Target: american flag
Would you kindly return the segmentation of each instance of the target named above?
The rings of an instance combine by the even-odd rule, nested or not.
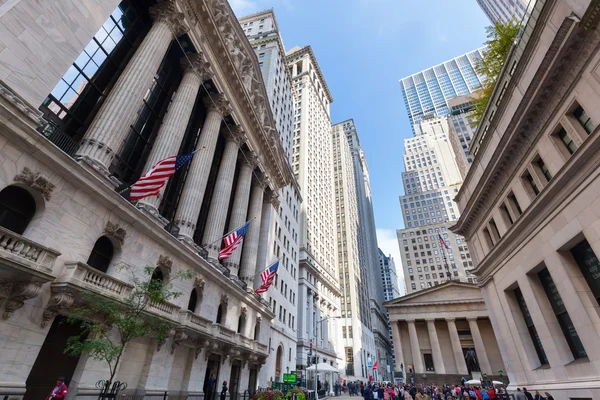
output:
[[[378,360],[375,360],[375,361],[372,368],[373,370],[377,370],[378,368]]]
[[[132,201],[141,199],[146,197],[158,195],[163,187],[169,179],[176,171],[178,169],[184,165],[193,157],[194,153],[184,154],[186,155],[168,157],[156,163],[147,173],[140,177],[138,181],[131,186],[130,195],[130,200]]]
[[[260,275],[262,281],[262,285],[258,287],[255,291],[256,294],[260,294],[266,292],[270,286],[273,282],[277,273],[279,264],[279,259],[275,263],[270,266],[264,271]]]
[[[251,221],[249,221],[241,227],[235,230],[223,238],[225,246],[224,246],[219,253],[218,258],[221,261],[226,259],[232,255],[232,254],[237,248],[241,243],[247,231],[249,225]]]
[[[438,236],[440,243],[445,249],[449,249],[449,247],[442,237],[441,234],[438,234]]]

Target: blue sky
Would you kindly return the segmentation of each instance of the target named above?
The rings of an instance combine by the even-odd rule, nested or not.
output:
[[[392,254],[399,265],[400,261],[395,230],[403,227],[398,197],[403,191],[401,182],[403,139],[412,135],[398,81],[404,77],[480,47],[485,40],[485,27],[490,24],[475,0],[228,0],[238,16],[273,8],[276,16],[286,49],[296,46],[311,45],[321,68],[334,100],[331,106],[331,115],[333,124],[353,117],[369,165],[379,246],[384,252]]]

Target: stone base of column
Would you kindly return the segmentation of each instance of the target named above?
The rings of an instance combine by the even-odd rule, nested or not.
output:
[[[112,175],[106,167],[98,161],[86,155],[77,157],[77,160],[82,167],[86,170],[105,183],[113,189],[115,189],[121,185],[122,185],[122,182]]]
[[[170,221],[165,218],[161,216],[157,208],[150,204],[141,201],[136,204],[136,208],[138,208],[141,212],[147,216],[154,222],[164,228]]]
[[[5,398],[8,400],[22,400],[26,391],[25,383],[4,382],[0,382],[0,397]]]

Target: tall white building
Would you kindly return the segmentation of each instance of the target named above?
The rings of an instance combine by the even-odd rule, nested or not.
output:
[[[345,132],[342,124],[337,124],[332,127],[333,143],[333,167],[334,171],[337,243],[339,275],[342,292],[341,312],[342,320],[342,334],[346,367],[346,376],[350,379],[367,379],[370,372],[368,366],[368,360],[373,359],[376,353],[375,343],[371,329],[371,317],[369,307],[369,294],[366,269],[366,264],[361,260],[359,243],[360,239],[360,225],[357,190],[352,157]]]
[[[301,200],[299,187],[295,181],[277,192],[276,208],[263,205],[260,242],[257,263],[260,268],[264,268],[279,259],[280,265],[273,287],[262,296],[269,301],[271,309],[276,316],[270,329],[268,356],[265,366],[261,368],[259,377],[261,382],[282,381],[283,373],[296,369],[298,279],[299,233],[299,217]],[[281,144],[287,156],[289,169],[291,160],[293,128],[292,130],[293,106],[291,84],[288,70],[285,66],[285,51],[273,10],[269,10],[240,18],[239,21],[258,58],[260,68]],[[259,281],[259,277],[254,278]]]
[[[336,247],[332,142],[330,112],[331,95],[310,46],[302,48],[296,46],[286,53],[286,63],[293,82],[294,100],[293,172],[300,186],[303,200],[300,213],[300,262],[298,297],[298,323],[297,370],[306,369],[312,339],[313,349],[318,348],[318,362],[326,362],[343,372],[344,368],[340,314],[340,300],[341,294],[338,273]]]
[[[402,174],[405,195],[400,197],[405,229],[397,231],[407,289],[407,294],[439,284],[449,279],[455,279],[473,282],[475,278],[468,272],[474,266],[463,236],[451,233],[448,228],[458,220],[459,214],[454,198],[462,183],[462,178],[449,137],[448,119],[444,117],[435,117],[431,116],[414,125],[417,135],[405,140],[404,162],[405,170]]]
[[[499,22],[504,23],[511,21],[515,23],[521,22],[527,10],[529,3],[535,3],[535,1],[527,0],[477,0],[477,2],[492,24]]]

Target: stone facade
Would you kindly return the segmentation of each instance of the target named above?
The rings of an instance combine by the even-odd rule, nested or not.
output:
[[[482,379],[484,372],[489,380],[503,379],[499,373],[505,369],[480,289],[472,284],[451,281],[444,284],[399,298],[385,303],[390,319],[395,352],[396,376],[410,381],[413,377],[416,383],[431,382],[438,385],[447,384],[458,384],[462,377],[467,378]]]
[[[598,271],[600,220],[597,212],[600,189],[598,160],[600,111],[600,62],[597,1],[537,1],[506,61],[506,67],[498,78],[497,87],[482,118],[470,149],[475,159],[456,199],[461,210],[461,217],[453,229],[465,236],[476,262],[475,274],[480,284],[510,381],[509,392],[524,386],[531,391],[550,392],[555,399],[596,398],[600,397],[600,351],[600,313]]]
[[[258,373],[273,353],[268,347],[274,313],[266,300],[253,293],[254,276],[264,268],[258,257],[263,237],[262,217],[272,212],[274,193],[295,181],[278,137],[256,57],[226,0],[157,2],[151,6],[139,0],[64,3],[58,8],[28,0],[5,3],[0,20],[2,35],[0,102],[0,292],[2,320],[0,327],[0,395],[13,399],[44,397],[58,374],[67,376],[70,397],[97,397],[96,381],[108,378],[108,365],[88,357],[66,359],[55,338],[66,338],[71,327],[59,323],[86,290],[120,301],[132,291],[132,274],[142,278],[144,266],[155,268],[164,278],[188,270],[194,278],[173,281],[174,289],[182,295],[167,303],[152,304],[147,312],[168,321],[173,329],[164,344],[143,337],[129,343],[114,379],[128,383],[127,393],[148,396],[170,396],[206,397],[208,373],[217,374],[217,382],[228,381],[232,400],[269,382]],[[196,150],[193,160],[182,167],[157,197],[133,204],[127,200],[127,187],[162,158]],[[244,242],[224,264],[215,259],[221,238],[235,221],[253,220]],[[81,65],[94,50],[94,36],[109,40],[101,42],[111,59]]]

